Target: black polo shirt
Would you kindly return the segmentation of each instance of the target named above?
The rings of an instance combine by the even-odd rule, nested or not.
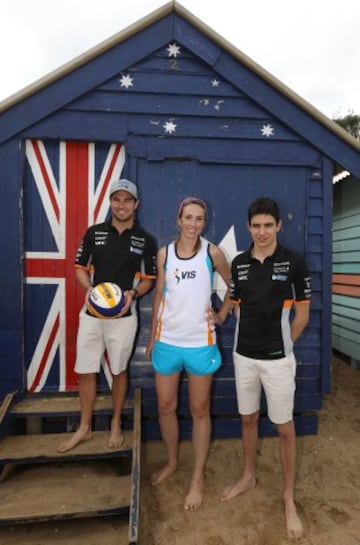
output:
[[[105,281],[117,283],[125,291],[133,287],[135,275],[139,278],[156,278],[156,258],[157,246],[154,237],[148,233],[136,223],[131,229],[127,229],[120,234],[111,224],[111,219],[109,221],[89,227],[86,232],[79,246],[74,266],[83,268],[93,275],[93,286]]]
[[[294,302],[309,302],[311,295],[311,282],[309,272],[304,259],[294,252],[278,244],[273,255],[265,259],[263,263],[252,257],[251,252],[252,248],[234,258],[231,268],[231,277],[230,296],[233,301],[240,302],[240,314],[235,349],[238,353],[251,358],[260,359],[279,359],[291,353],[293,345],[290,334],[290,312]]]

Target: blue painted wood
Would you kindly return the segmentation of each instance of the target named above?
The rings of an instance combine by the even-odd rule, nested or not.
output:
[[[226,417],[239,417],[236,398],[230,395],[224,396],[212,397],[211,402],[211,412],[212,418]],[[300,413],[312,411],[318,411],[322,406],[322,398],[320,394],[296,394],[295,399],[294,409],[296,413]],[[143,414],[144,418],[157,418],[157,403],[155,391],[148,391],[143,401]],[[189,403],[188,397],[183,397],[178,399],[178,407],[177,411],[180,417],[190,416]],[[262,399],[261,409],[263,413],[266,413],[266,402]],[[130,391],[134,392],[135,384]]]
[[[112,141],[125,140],[128,131],[140,135],[164,136],[164,125],[170,118],[165,115],[153,115],[139,114],[135,116],[130,116],[125,112],[113,112],[111,116],[105,111],[61,111],[41,121],[24,132],[23,137],[43,139],[44,138],[83,139]],[[233,118],[225,119],[208,116],[181,120],[181,136],[236,139],[251,140],[261,140],[261,129],[264,122],[260,120],[248,119],[237,119]],[[299,140],[297,136],[282,125],[278,125],[276,121],[272,123],[277,133],[277,140],[286,142]]]
[[[161,245],[176,235],[175,217],[179,200],[189,194],[198,194],[207,200],[209,207],[209,222],[206,237],[218,244],[233,225],[238,250],[247,248],[250,243],[246,227],[246,207],[259,194],[271,195],[280,201],[284,222],[280,241],[304,254],[309,264],[313,283],[310,324],[295,347],[298,360],[296,406],[297,412],[319,410],[322,395],[330,389],[330,307],[332,175],[333,163],[338,162],[351,169],[358,162],[359,153],[280,92],[275,82],[264,81],[244,60],[236,59],[212,37],[194,27],[192,23],[174,13],[159,20],[91,59],[1,114],[0,139],[10,143],[0,147],[0,167],[5,179],[13,181],[5,189],[1,219],[3,233],[15,222],[11,242],[4,250],[9,272],[1,271],[0,278],[11,287],[0,321],[0,337],[14,334],[6,349],[10,353],[0,357],[0,389],[23,384],[22,323],[22,228],[18,227],[18,204],[22,189],[23,160],[21,138],[28,137],[124,143],[127,151],[126,174],[139,182],[141,204],[139,216],[145,226],[156,234]],[[214,406],[219,415],[222,406],[235,411],[232,357],[234,321],[230,319],[219,331],[219,341],[225,362],[214,380]],[[136,384],[144,385],[149,418],[156,413],[154,382],[151,366],[144,362],[143,353],[148,334],[148,324],[144,324],[130,370],[130,389]],[[39,213],[32,226],[25,225],[25,240],[35,249],[39,243],[35,234],[42,228],[44,219]],[[183,53],[176,59],[168,57],[167,47],[172,40],[178,42]],[[125,74],[131,74],[135,84],[126,90],[118,80]],[[170,119],[177,125],[175,135],[165,134],[164,125]],[[275,133],[270,137],[263,136],[261,128],[268,123]],[[142,308],[150,314],[151,302],[151,297],[142,300]],[[181,405],[186,402],[186,381],[181,384]],[[30,201],[25,186],[25,206]],[[39,303],[39,317],[44,306]],[[211,85],[215,77],[219,85]]]
[[[145,92],[157,94],[164,93],[189,96],[196,95],[199,99],[203,98],[216,97],[223,98],[233,97],[247,99],[241,91],[222,79],[218,82],[218,86],[211,84],[216,77],[216,73],[207,70],[207,74],[198,73],[195,78],[193,73],[184,70],[182,61],[179,62],[176,70],[172,69],[167,58],[167,68],[162,71],[159,70],[155,77],[147,71],[140,70],[135,66],[129,73],[133,79],[133,87],[131,87],[130,94],[134,93]],[[124,93],[126,90],[121,85],[121,77],[117,76],[111,80],[106,82],[97,88],[97,91]]]
[[[160,114],[173,116],[178,115],[211,116],[220,118],[227,117],[249,117],[251,116],[267,120],[272,118],[263,108],[258,106],[254,101],[250,101],[245,98],[229,97],[225,100],[220,97],[208,98],[205,96],[186,96],[182,95],[153,93],[144,96],[142,100],[139,100],[140,95],[136,91],[124,91],[116,93],[112,92],[103,92],[95,91],[69,103],[65,108],[69,110],[84,111],[99,111],[118,112],[128,112],[130,108],[134,113],[148,113],[151,115]],[[137,96],[138,100],[134,100]]]
[[[171,41],[173,36],[171,16],[167,16],[146,28],[139,34],[133,35],[116,46],[92,58],[90,62],[78,66],[76,70],[70,71],[54,82],[25,99],[1,114],[0,135],[0,143],[5,141],[43,117],[62,107],[70,101],[114,76],[118,73],[143,57],[143,48],[152,51]]]
[[[212,422],[212,439],[217,438],[226,439],[228,438],[241,437],[241,424],[239,419],[218,419]],[[296,432],[297,436],[312,435],[316,435],[318,430],[318,423],[316,415],[295,415],[294,420]],[[143,424],[143,435],[145,440],[158,440],[161,438],[158,423],[151,420],[145,420]],[[259,424],[259,437],[273,437],[277,435],[275,426],[265,417],[260,419]],[[190,420],[180,420],[180,438],[183,440],[190,440],[192,436],[192,424]]]
[[[3,242],[1,248],[1,256],[0,279],[1,285],[6,287],[3,291],[1,299],[0,326],[0,401],[6,393],[16,391],[22,388],[23,375],[22,364],[22,343],[23,335],[21,250],[22,246],[21,201],[20,195],[22,167],[22,145],[16,141],[12,141],[0,147],[1,195],[0,231],[3,235]]]
[[[177,42],[184,45],[188,50],[193,52],[196,56],[204,61],[208,65],[213,66],[222,53],[222,49],[219,45],[215,43],[214,39],[210,38],[204,34],[200,34],[198,30],[189,22],[181,18],[177,17],[174,20],[174,37]]]
[[[23,131],[21,135],[23,138],[40,139],[72,140],[102,142],[122,142],[126,140],[127,132],[128,115],[120,113],[110,115],[100,115],[95,112],[77,112],[75,113],[63,110],[41,120],[39,122]]]
[[[331,294],[331,263],[332,257],[331,242],[332,209],[333,201],[332,188],[331,184],[324,184],[323,207],[324,240],[323,257],[322,284],[322,294]],[[326,394],[331,391],[331,370],[332,350],[329,341],[331,338],[331,296],[323,298],[322,324],[321,328],[322,336],[322,362],[324,363],[322,372],[321,383],[322,392]],[[332,175],[333,165],[329,159],[324,157],[324,180],[328,179]]]
[[[316,150],[309,148],[305,143],[285,142],[280,146],[273,142],[263,142],[257,141],[249,143],[245,140],[240,147],[238,142],[232,140],[228,141],[220,139],[193,139],[189,138],[179,139],[164,136],[163,138],[139,137],[131,135],[127,141],[127,149],[130,154],[140,157],[146,157],[151,161],[159,161],[165,158],[178,159],[186,157],[190,160],[198,160],[202,162],[209,162],[213,161],[218,164],[278,166],[287,166],[290,160],[292,166],[311,166],[319,163],[320,157]],[[269,181],[263,178],[263,183],[267,189]],[[263,191],[263,187],[257,186]]]
[[[315,146],[326,154],[327,149],[329,157],[335,157],[341,150],[347,155],[346,149],[348,146],[344,141],[339,139],[335,134],[330,132],[322,125],[303,111],[293,102],[292,102],[280,94],[274,81],[274,86],[270,86],[258,75],[238,62],[228,54],[224,52],[214,66],[215,70],[225,77],[236,87],[240,87],[245,93],[253,98],[259,105],[263,105],[267,109],[276,117],[292,126],[296,126],[298,131]],[[355,176],[360,177],[360,163],[358,159],[358,152],[354,149],[345,168],[351,171]]]
[[[141,59],[135,57],[144,49],[154,51],[166,46],[173,38],[173,29],[175,25],[177,37],[184,39],[184,44],[188,50],[214,68],[214,70],[234,86],[254,98],[257,103],[262,105],[276,117],[283,120],[288,125],[296,126],[298,132],[315,145],[331,156],[337,157],[339,152],[343,163],[349,158],[356,171],[357,152],[311,117],[300,110],[298,106],[283,96],[275,87],[270,85],[238,60],[234,58],[188,22],[175,14],[166,16],[111,49],[92,59],[92,62],[79,67],[72,74],[68,74],[47,87],[45,95],[40,92],[11,109],[11,116],[7,111],[4,115],[3,133],[0,132],[0,140],[8,138],[26,126],[31,124],[38,118],[43,117],[67,102],[102,83]],[[329,145],[332,153],[327,152]],[[346,163],[345,168],[351,168]]]
[[[174,73],[181,72],[203,75],[214,76],[214,70],[206,64],[198,61],[197,57],[188,54],[186,49],[184,51],[184,55],[179,63],[174,57],[169,60],[168,53],[165,54],[166,49],[164,47],[129,67],[129,73],[138,72],[149,72],[147,73],[162,72]]]

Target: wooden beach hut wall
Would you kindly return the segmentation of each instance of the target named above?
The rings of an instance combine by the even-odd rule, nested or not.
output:
[[[179,201],[188,194],[202,196],[209,204],[209,224],[205,236],[223,247],[229,259],[251,244],[246,228],[246,207],[256,196],[267,195],[279,200],[284,224],[280,240],[305,256],[312,274],[313,292],[310,323],[296,346],[297,380],[295,415],[297,434],[317,433],[317,413],[325,393],[330,392],[331,332],[331,253],[332,175],[336,162],[360,178],[359,143],[351,136],[174,1],[155,12],[0,104],[0,147],[2,262],[0,276],[3,293],[0,320],[0,397],[12,390],[25,396],[71,392],[77,389],[77,380],[73,370],[78,313],[84,298],[75,281],[73,264],[76,248],[88,224],[103,220],[108,211],[108,189],[110,181],[121,174],[138,182],[141,202],[138,219],[164,244],[176,235],[175,218]],[[215,436],[237,436],[239,432],[232,363],[234,322],[231,316],[218,333],[224,363],[215,378],[211,397]],[[130,391],[140,385],[143,392],[144,434],[150,438],[157,434],[156,404],[152,368],[144,356],[151,306],[151,294],[141,301],[141,330],[130,368]],[[181,384],[179,409],[186,436],[188,413],[185,376]],[[98,389],[108,390],[111,380],[105,362]],[[275,433],[265,416],[261,420],[260,434]],[[218,283],[214,299],[221,300],[222,286]]]
[[[333,348],[348,357],[353,367],[360,369],[360,182],[346,170],[334,176],[333,238],[333,250],[332,303],[332,338]]]

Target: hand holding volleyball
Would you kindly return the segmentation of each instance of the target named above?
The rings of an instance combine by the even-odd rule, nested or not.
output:
[[[102,282],[93,288],[86,299],[88,309],[91,314],[99,318],[106,319],[114,318],[119,315],[126,303],[126,299],[123,291],[117,284],[110,282]]]

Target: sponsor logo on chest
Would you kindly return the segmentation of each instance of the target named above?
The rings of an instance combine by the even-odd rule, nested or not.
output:
[[[95,246],[102,246],[106,245],[108,236],[108,231],[95,231],[95,235],[94,240]]]
[[[135,254],[142,255],[144,251],[145,242],[145,238],[133,235],[131,236],[130,247],[130,252]]]
[[[196,278],[196,270],[184,270],[176,269],[173,273],[173,275],[176,280],[177,284],[179,284],[181,280],[182,281],[187,280],[191,280]]]
[[[288,280],[288,277],[290,269],[290,263],[289,261],[285,261],[283,262],[275,262],[273,263],[273,267],[272,280],[284,282]]]

